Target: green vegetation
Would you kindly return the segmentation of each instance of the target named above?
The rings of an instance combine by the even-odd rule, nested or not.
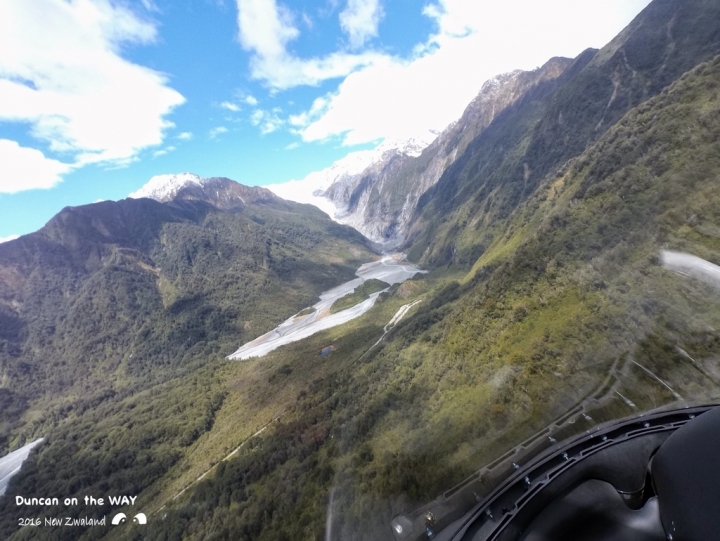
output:
[[[334,223],[311,207],[292,205],[293,210],[253,204],[241,212],[214,211],[190,201],[181,209],[148,200],[126,200],[64,210],[39,232],[0,247],[0,268],[13,279],[4,280],[0,312],[9,331],[0,336],[0,367],[7,387],[17,396],[15,402],[42,400],[36,405],[45,411],[55,398],[81,396],[83,401],[102,401],[107,393],[138,389],[204,364],[208,359],[228,355],[241,344],[259,336],[315,300],[320,292],[352,277],[358,266],[373,256],[357,232]]]
[[[363,237],[348,227],[339,226],[311,207],[289,203],[249,205],[237,212],[218,211],[198,201],[169,206],[148,200],[128,200],[65,209],[42,230],[0,247],[0,359],[2,420],[0,424],[0,449],[11,450],[38,436],[46,436],[36,468],[29,464],[17,484],[32,483],[37,490],[68,497],[106,491],[139,493],[166,475],[190,450],[195,442],[213,428],[214,416],[229,391],[217,385],[215,371],[226,363],[224,356],[316,300],[319,292],[352,278],[359,265],[374,257]],[[7,539],[17,526],[5,523],[0,538]]]
[[[422,196],[409,236],[408,258],[428,267],[456,265],[468,268],[493,244],[516,232],[506,229],[509,217],[519,205],[526,204],[542,184],[597,141],[629,111],[660,92],[668,85],[698,64],[710,60],[720,52],[717,30],[709,21],[720,19],[720,5],[710,0],[695,0],[681,4],[664,1],[653,1],[637,19],[601,51],[585,50],[558,79],[539,84],[514,105],[503,111],[492,125],[480,133],[467,148],[445,172],[437,184]]]
[[[309,307],[300,311],[297,315],[298,317],[308,315],[313,313],[316,311],[315,308],[311,307]]]
[[[390,285],[378,279],[371,279],[365,281],[351,293],[340,298],[335,301],[330,308],[330,313],[335,313],[352,307],[365,300],[372,294],[390,287]]]

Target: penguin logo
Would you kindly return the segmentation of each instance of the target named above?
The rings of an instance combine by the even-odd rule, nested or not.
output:
[[[119,513],[113,517],[112,521],[112,525],[118,525],[125,522],[127,517],[124,513]]]
[[[133,522],[141,525],[145,525],[147,522],[147,518],[145,514],[143,513],[137,513],[133,519]]]

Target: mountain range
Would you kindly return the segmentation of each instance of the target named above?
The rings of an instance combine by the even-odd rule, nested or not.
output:
[[[571,63],[571,59],[553,58],[540,68],[530,72],[518,70],[497,76],[485,83],[477,96],[467,107],[462,116],[434,138],[428,137],[403,141],[385,141],[374,150],[351,154],[322,171],[310,174],[306,179],[269,187],[277,194],[287,199],[315,204],[342,223],[350,225],[371,239],[389,248],[401,244],[406,234],[420,196],[436,183],[442,174],[464,151],[468,144],[506,108],[520,99],[529,90],[542,81],[557,78]]]
[[[346,223],[353,226],[375,242],[386,243],[388,240],[376,234],[371,228],[362,226],[342,198],[333,197],[332,193],[340,186],[351,186],[357,183],[366,171],[383,167],[395,159],[411,158],[419,156],[426,147],[435,139],[438,134],[429,132],[419,137],[402,140],[385,140],[373,150],[352,152],[325,169],[311,173],[303,179],[279,184],[265,186],[279,196],[296,202],[313,204],[341,223]]]
[[[436,137],[406,145],[395,142],[344,161],[297,184],[252,189],[223,178],[204,179],[188,173],[158,177],[129,199],[64,209],[40,231],[0,245],[0,445],[6,452],[44,436],[0,500],[0,539],[156,539],[181,540],[396,539],[390,520],[436,505],[452,516],[454,501],[468,509],[494,486],[477,469],[490,463],[512,472],[511,450],[586,404],[597,423],[684,401],[717,402],[720,397],[720,298],[714,288],[663,267],[663,250],[689,253],[720,264],[720,139],[720,4],[712,0],[655,0],[609,44],[571,59],[553,58],[537,70],[504,74],[486,83],[460,119]],[[391,288],[362,317],[247,361],[227,361],[227,354],[313,303],[320,292],[352,278],[360,264],[379,258],[371,241],[406,251],[410,260],[430,271]],[[105,514],[143,510],[149,520],[142,534],[131,528],[18,529],[16,520],[29,512],[14,505],[15,495],[61,497],[128,493],[138,496],[137,508],[41,509],[37,516]],[[340,224],[316,208],[277,196],[322,200]],[[589,429],[578,415],[563,435]]]
[[[86,402],[157,378],[163,379],[171,366],[174,370],[225,347],[228,354],[244,340],[252,339],[309,304],[324,289],[352,276],[359,265],[373,255],[361,234],[335,223],[314,207],[284,201],[263,188],[249,188],[227,179],[182,175],[153,180],[144,192],[124,200],[64,209],[39,231],[0,245],[0,371],[4,384],[1,390],[14,415],[2,418],[6,428],[34,400],[47,403],[74,394]]]

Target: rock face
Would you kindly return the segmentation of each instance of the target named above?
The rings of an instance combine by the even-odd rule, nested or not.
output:
[[[407,231],[408,223],[422,194],[437,182],[442,174],[465,150],[470,142],[492,122],[500,113],[523,97],[532,88],[541,82],[559,77],[573,61],[565,58],[553,58],[540,68],[527,72],[518,70],[495,77],[484,84],[476,98],[470,103],[459,120],[451,125],[426,147],[422,148],[418,144],[392,145],[358,174],[347,174],[336,180],[321,193],[337,207],[336,219],[357,229],[371,239],[391,247],[402,242]]]
[[[398,156],[417,157],[439,134],[430,131],[419,136],[405,140],[386,140],[374,149],[351,152],[328,167],[311,173],[301,180],[293,180],[279,184],[264,186],[283,199],[316,206],[341,223],[345,223],[353,217],[346,212],[347,202],[342,195],[345,189],[353,190],[364,171],[384,165],[390,160]],[[373,236],[375,241],[383,241],[382,237]],[[332,192],[327,192],[332,185]]]

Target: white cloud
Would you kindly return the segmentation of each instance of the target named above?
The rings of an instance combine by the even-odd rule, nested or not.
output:
[[[291,126],[300,127],[306,127],[309,123],[318,119],[326,110],[331,101],[331,97],[319,97],[314,100],[310,110],[296,115],[290,115],[289,122]]]
[[[175,146],[170,145],[162,149],[153,152],[153,158],[156,158],[163,155],[167,154],[176,150]]]
[[[262,120],[264,116],[264,112],[263,111],[258,109],[253,112],[250,116],[250,120],[252,124],[256,126],[259,125]]]
[[[8,235],[10,236],[0,237],[0,243],[8,242],[15,239],[19,238],[19,235]]]
[[[263,81],[274,89],[285,89],[301,85],[316,85],[327,79],[343,77],[362,66],[370,65],[384,55],[368,52],[353,54],[342,52],[335,52],[320,58],[301,59],[288,53],[287,44],[299,36],[299,31],[294,25],[290,11],[273,0],[236,0],[238,8],[239,39],[243,48],[252,53],[250,64],[252,77]]]
[[[556,0],[541,2],[534,0],[441,0],[425,7],[423,12],[434,20],[437,31],[416,49],[413,58],[403,59],[385,56],[349,74],[335,91],[316,99],[310,109],[290,117],[289,122],[305,141],[316,141],[341,136],[347,146],[385,138],[405,138],[432,130],[441,130],[458,117],[486,80],[497,74],[517,69],[533,69],[555,55],[575,56],[588,47],[601,47],[616,35],[651,0]]]
[[[209,137],[213,139],[217,137],[219,135],[228,132],[227,128],[223,126],[217,126],[219,127],[212,128],[209,132]]]
[[[312,29],[314,26],[314,24],[311,18],[307,13],[303,12],[301,16],[303,22],[308,29]]]
[[[273,109],[268,111],[260,109],[256,109],[250,116],[250,121],[254,126],[258,126],[262,134],[265,135],[274,132],[285,124],[285,121],[280,118],[279,113],[282,111],[278,108]]]
[[[240,111],[240,107],[234,103],[226,101],[220,104],[220,107],[229,110],[233,112],[238,112]]]
[[[244,102],[249,105],[253,106],[257,106],[259,102],[258,101],[254,96],[250,95],[249,95],[244,98]]]
[[[150,0],[141,0],[141,2],[144,8],[148,11],[157,13],[161,11],[157,6],[154,1]]]
[[[192,139],[193,136],[191,132],[181,132],[181,133],[177,135],[177,139],[184,140],[188,140]]]
[[[384,14],[379,0],[348,0],[346,7],[339,15],[340,24],[342,29],[348,36],[351,46],[356,48],[363,46],[368,39],[377,36],[378,32],[378,25]]]
[[[249,50],[253,50],[263,57],[281,57],[287,53],[285,48],[288,42],[298,37],[299,31],[294,27],[290,11],[282,5],[278,5],[275,0],[238,0],[238,21],[240,32],[240,39],[242,46]]]
[[[20,146],[17,142],[6,139],[0,139],[0,163],[3,169],[3,174],[0,178],[0,193],[13,193],[33,189],[46,189],[52,187],[61,181],[63,175],[71,169],[72,165],[48,158],[39,150]]]
[[[48,144],[51,151],[72,156],[77,166],[99,162],[123,164],[133,161],[142,149],[161,144],[167,129],[174,125],[164,118],[185,99],[169,86],[165,75],[125,60],[120,55],[121,46],[128,43],[147,44],[156,38],[156,29],[126,8],[106,0],[34,0],[30,2],[0,2],[0,121],[30,123],[32,136]]]

